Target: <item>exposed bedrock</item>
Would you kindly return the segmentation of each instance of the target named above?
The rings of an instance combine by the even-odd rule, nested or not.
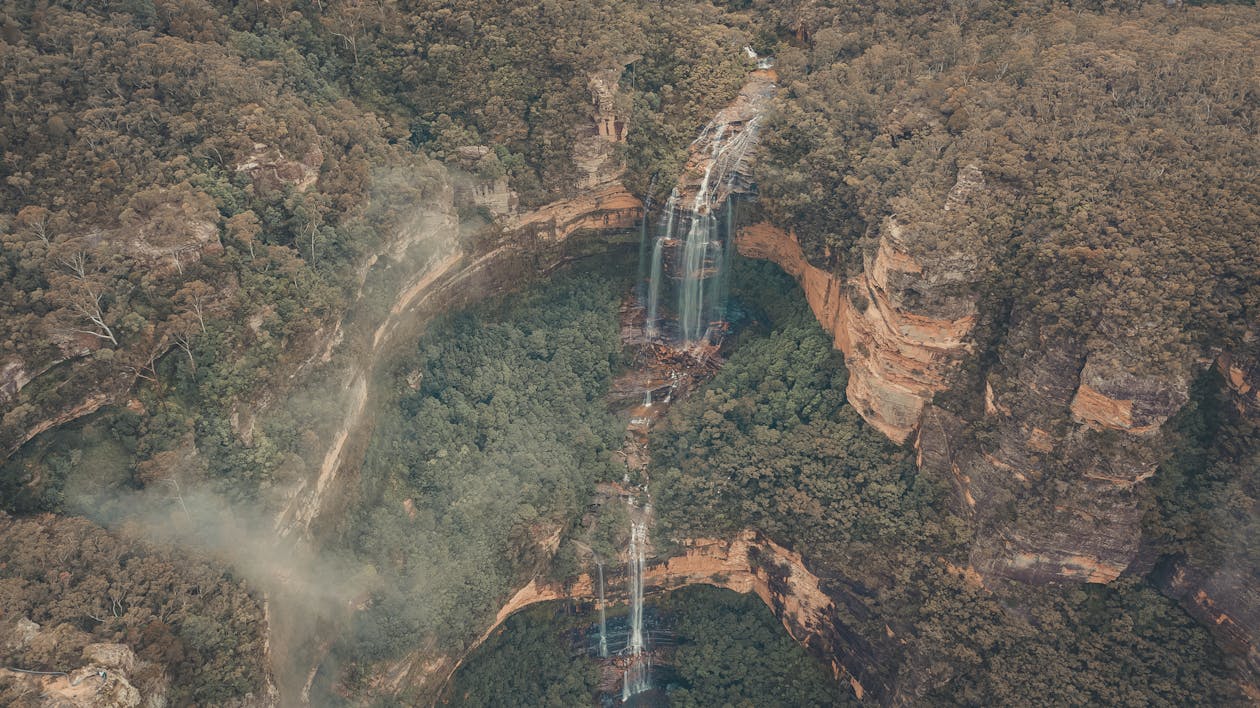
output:
[[[979,536],[971,561],[978,572],[1032,582],[1074,581],[1109,582],[1126,570],[1136,557],[1140,536],[1139,486],[1154,473],[1160,459],[1161,426],[1186,403],[1195,361],[1144,371],[1134,365],[1140,355],[1127,351],[1125,337],[1112,336],[1103,345],[1049,338],[1017,313],[1001,324],[1006,340],[995,347],[996,361],[983,375],[984,410],[965,419],[933,403],[936,397],[960,385],[964,366],[983,353],[973,334],[978,321],[993,314],[981,311],[980,277],[991,264],[976,238],[952,238],[951,229],[967,229],[966,213],[1011,197],[988,185],[977,166],[962,167],[937,212],[919,209],[917,219],[893,214],[871,229],[859,268],[851,264],[846,272],[810,261],[791,232],[763,222],[741,229],[737,243],[741,254],[774,261],[797,279],[814,314],[844,354],[849,373],[847,397],[864,419],[894,441],[915,443],[922,471],[954,481],[959,507],[976,519]],[[1238,405],[1259,405],[1246,366],[1223,361],[1222,370],[1236,381]]]
[[[1157,569],[1156,580],[1166,594],[1178,600],[1188,613],[1208,627],[1226,652],[1244,657],[1247,671],[1243,678],[1243,690],[1253,702],[1260,702],[1260,584],[1256,569],[1249,564],[1227,564],[1215,570],[1206,571],[1178,560]]]
[[[1159,461],[1159,448],[1151,438],[1157,429],[1139,430],[1074,417],[1081,395],[1082,368],[1089,369],[1077,347],[1065,342],[1063,347],[1020,347],[1024,354],[1004,360],[987,376],[981,420],[965,422],[945,410],[930,406],[916,442],[923,471],[953,479],[963,508],[974,516],[979,531],[970,562],[981,573],[1032,582],[1075,581],[1108,582],[1119,576],[1135,559],[1140,539],[1139,485],[1153,474]],[[1136,389],[1106,389],[1125,398],[1106,398],[1111,411],[1138,397]],[[1023,323],[1013,322],[1011,337],[1018,339],[1026,334]]]
[[[793,235],[764,222],[741,230],[736,244],[743,255],[772,260],[798,279],[818,320],[833,336],[836,347],[844,352],[850,376],[846,395],[867,421],[895,442],[904,442],[916,431],[925,408],[936,393],[947,390],[951,376],[974,347],[968,339],[977,319],[976,297],[968,287],[979,265],[977,256],[962,250],[938,252],[932,260],[914,254],[913,245],[921,239],[920,227],[891,216],[879,226],[873,246],[863,250],[861,271],[846,278],[809,262]],[[964,168],[950,199],[965,199],[965,192],[983,189],[983,182],[974,168]]]
[[[697,194],[704,188],[709,205],[721,205],[732,194],[745,194],[752,191],[753,183],[752,171],[754,166],[761,125],[778,89],[776,72],[770,68],[753,71],[735,99],[715,115],[690,148],[688,160],[677,183],[678,203],[688,207],[695,203]],[[715,153],[712,146],[720,141],[724,148]]]
[[[845,601],[847,593],[815,575],[800,555],[777,544],[749,529],[730,539],[685,539],[681,554],[644,568],[644,584],[648,595],[698,584],[712,585],[743,593],[753,592],[769,606],[793,638],[830,665],[837,680],[847,682],[858,697],[868,694],[883,696],[891,694],[882,676],[886,675],[878,648],[845,626],[836,603]],[[437,692],[464,660],[511,615],[535,603],[558,600],[594,601],[599,597],[592,576],[585,573],[564,583],[545,582],[535,579],[523,586],[499,611],[493,622],[459,659],[415,653],[390,668],[381,686],[396,691],[405,685],[429,696]],[[626,584],[616,575],[606,575],[606,598],[609,603],[626,603]],[[853,606],[862,609],[855,600]]]
[[[1156,568],[1155,579],[1166,594],[1178,600],[1186,610],[1209,628],[1227,652],[1242,657],[1246,670],[1242,678],[1242,688],[1251,701],[1260,704],[1260,568],[1256,562],[1256,519],[1260,518],[1260,509],[1254,506],[1246,511],[1250,518],[1220,541],[1220,560],[1209,567],[1199,566],[1185,558],[1174,558]],[[1223,376],[1230,399],[1239,412],[1252,423],[1260,422],[1260,360],[1225,352],[1217,360],[1216,365]],[[1240,465],[1251,478],[1243,480],[1244,486],[1254,489],[1260,469],[1260,453],[1254,451],[1238,451]]]

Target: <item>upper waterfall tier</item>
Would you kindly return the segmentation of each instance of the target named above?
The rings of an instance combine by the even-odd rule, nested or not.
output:
[[[777,90],[777,73],[772,69],[760,69],[753,72],[735,100],[716,114],[691,147],[690,156],[677,185],[680,205],[686,208],[696,207],[706,214],[732,194],[748,193],[752,190],[751,170],[758,130]],[[721,141],[725,146],[719,150],[714,150],[714,141]],[[697,196],[702,198],[697,205]]]
[[[710,344],[725,331],[726,271],[732,250],[729,246],[733,219],[730,196],[751,191],[750,169],[761,123],[777,88],[773,70],[761,69],[753,72],[734,102],[716,114],[690,147],[690,157],[658,220],[652,247],[648,248],[649,231],[645,229],[641,253],[648,279],[646,294],[646,329],[652,339],[664,333],[668,338],[687,347],[703,342]],[[675,305],[671,317],[660,310],[667,290]]]

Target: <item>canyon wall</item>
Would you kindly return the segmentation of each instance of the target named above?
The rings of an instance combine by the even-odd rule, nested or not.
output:
[[[966,289],[978,266],[978,257],[961,250],[927,259],[913,255],[908,246],[917,240],[916,225],[904,223],[893,215],[881,224],[873,247],[863,250],[861,271],[846,278],[809,262],[794,236],[764,222],[740,230],[736,245],[742,255],[772,260],[798,279],[819,322],[833,335],[835,346],[843,352],[850,374],[847,397],[866,420],[892,440],[903,443],[917,430],[925,408],[936,394],[947,389],[953,372],[974,348],[968,338],[977,318],[976,297]],[[949,199],[961,201],[985,187],[977,168],[964,168]]]
[[[574,238],[583,233],[609,233],[634,229],[642,218],[643,204],[620,182],[624,169],[613,146],[625,140],[630,118],[617,114],[619,70],[594,71],[588,80],[593,108],[574,147],[574,162],[581,175],[575,194],[531,210],[518,213],[516,195],[507,190],[506,181],[468,184],[465,179],[453,179],[437,200],[418,209],[416,216],[404,223],[393,255],[397,260],[410,244],[429,242],[431,254],[407,276],[383,320],[373,324],[370,337],[355,345],[339,334],[323,357],[327,362],[334,346],[359,351],[342,380],[343,421],[328,437],[331,443],[319,468],[285,492],[286,500],[275,522],[282,536],[298,531],[307,535],[330,501],[345,496],[339,493],[359,465],[370,431],[371,393],[367,386],[377,361],[388,354],[390,343],[416,333],[431,316],[510,291],[574,258]],[[476,251],[460,239],[459,206],[485,206],[496,220],[484,229],[491,237]],[[466,146],[457,152],[466,168],[491,152],[486,146]]]
[[[552,243],[560,242],[581,230],[626,229],[635,227],[642,217],[643,205],[640,199],[629,192],[621,181],[625,168],[618,157],[616,147],[625,142],[632,120],[621,104],[619,81],[624,66],[638,57],[625,57],[617,67],[593,71],[588,78],[592,107],[573,147],[573,163],[575,175],[575,192],[570,196],[522,213],[511,213],[503,222],[502,227],[516,239],[533,238]]]
[[[637,246],[638,235],[621,239],[615,234],[635,230],[642,216],[642,203],[620,182],[624,169],[616,159],[615,145],[624,140],[629,117],[615,115],[617,71],[595,72],[590,79],[593,109],[573,156],[581,175],[572,195],[531,210],[518,211],[516,195],[502,182],[470,182],[460,176],[435,203],[425,205],[406,226],[405,240],[438,245],[403,280],[386,313],[367,327],[342,324],[321,359],[325,362],[347,351],[353,355],[341,378],[341,420],[323,439],[329,442],[320,464],[284,491],[274,523],[278,534],[320,538],[325,530],[334,528],[355,497],[354,487],[373,429],[376,392],[371,384],[377,364],[388,359],[394,347],[413,340],[433,316],[515,290],[573,260],[593,253]],[[456,665],[449,655],[419,651],[380,670],[374,690],[394,694],[404,690],[434,691],[433,676],[447,677]],[[280,694],[309,704],[310,682],[328,647],[325,642],[310,667],[276,667]],[[472,242],[460,236],[459,209],[470,205],[483,207],[494,218]],[[486,155],[488,148],[469,146],[461,150],[474,160]],[[272,656],[273,664],[286,657]],[[293,682],[306,675],[305,684]]]
[[[681,553],[644,569],[644,582],[646,594],[671,591],[700,583],[744,593],[755,593],[776,615],[793,638],[830,665],[835,679],[847,682],[859,699],[875,684],[878,696],[889,693],[879,677],[885,673],[867,643],[844,626],[830,591],[824,588],[824,582],[807,568],[801,556],[748,529],[730,539],[687,539],[681,542]],[[563,583],[531,579],[499,610],[492,624],[456,659],[419,652],[390,667],[376,687],[396,693],[404,687],[434,697],[467,657],[511,615],[533,604],[557,600],[596,601],[599,593],[590,574],[584,573]],[[628,602],[624,574],[619,570],[606,570],[605,600],[614,604]]]
[[[1016,313],[995,325],[1005,331],[983,366],[976,361],[984,352],[974,333],[985,317],[978,292],[986,257],[934,236],[950,219],[949,211],[965,212],[975,197],[1010,198],[987,188],[978,168],[964,166],[933,224],[891,215],[869,232],[858,265],[841,272],[834,264],[812,262],[791,232],[763,222],[741,229],[737,244],[742,255],[774,261],[796,278],[812,311],[843,353],[850,374],[847,397],[864,419],[892,440],[914,444],[921,472],[953,483],[958,508],[973,519],[976,532],[967,573],[1032,583],[1081,582],[1107,583],[1126,573],[1147,573],[1153,560],[1140,560],[1144,488],[1167,452],[1164,424],[1188,402],[1190,383],[1210,356],[1194,351],[1159,367],[1134,367],[1142,358],[1131,333],[1115,331],[1087,343],[1083,333],[1051,340],[1032,322]],[[1216,635],[1227,652],[1241,657],[1249,672],[1242,689],[1260,700],[1260,573],[1247,550],[1246,533],[1225,542],[1225,560],[1210,570],[1181,559],[1166,559],[1155,574],[1156,582]],[[1252,420],[1260,419],[1260,364],[1225,352],[1215,360],[1237,410]],[[938,397],[970,383],[978,365],[983,401],[978,411],[940,403]]]
[[[1260,703],[1260,569],[1255,551],[1257,534],[1260,530],[1260,508],[1254,507],[1237,511],[1247,515],[1242,524],[1221,540],[1221,559],[1211,567],[1200,567],[1185,558],[1171,558],[1155,569],[1154,578],[1165,594],[1178,600],[1187,611],[1211,630],[1226,651],[1241,657],[1247,670],[1241,687],[1252,702]],[[1216,366],[1224,378],[1229,400],[1250,424],[1260,423],[1260,360],[1223,352],[1217,359]],[[1235,450],[1241,465],[1251,477],[1243,483],[1253,490],[1260,481],[1260,451]]]
[[[977,166],[959,168],[955,183],[934,216],[912,219],[893,214],[873,228],[861,252],[861,265],[844,274],[810,261],[791,233],[764,223],[742,228],[737,244],[743,255],[772,260],[796,277],[817,319],[832,335],[849,368],[848,399],[865,420],[894,441],[914,443],[922,471],[954,481],[960,509],[976,519],[980,535],[971,562],[978,572],[1033,582],[1072,581],[1109,582],[1134,561],[1140,538],[1139,484],[1153,474],[1158,461],[1158,428],[1187,401],[1190,368],[1136,375],[1125,370],[1122,338],[1111,351],[1086,354],[1080,342],[1048,346],[1032,326],[1017,320],[1005,324],[1020,356],[1003,357],[986,375],[982,420],[968,420],[933,402],[958,384],[964,368],[980,354],[972,333],[980,317],[979,278],[994,264],[972,238],[951,238],[950,228],[966,229],[965,212],[1012,198],[989,186]]]

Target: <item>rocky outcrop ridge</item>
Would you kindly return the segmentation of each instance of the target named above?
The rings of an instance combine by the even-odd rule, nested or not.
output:
[[[1260,418],[1260,361],[1250,361],[1227,352],[1220,355],[1215,364],[1223,375],[1227,386],[1238,410],[1250,418]]]
[[[964,271],[949,271],[941,275],[930,274],[906,252],[901,240],[906,228],[889,218],[874,251],[866,255],[864,271],[848,281],[810,263],[793,236],[764,222],[741,230],[736,242],[741,255],[772,260],[798,279],[813,312],[825,329],[832,333],[836,347],[844,352],[850,376],[846,395],[867,421],[896,442],[903,442],[917,429],[925,407],[936,393],[947,388],[951,372],[970,349],[967,338],[976,320],[975,302],[965,297],[946,297],[929,309],[910,305],[910,292],[918,298],[937,281],[952,281]]]
[[[1214,571],[1207,572],[1190,566],[1181,561],[1175,561],[1156,573],[1157,580],[1166,594],[1178,600],[1189,613],[1209,628],[1227,652],[1243,657],[1250,674],[1250,683],[1242,686],[1253,701],[1260,700],[1260,589],[1254,569],[1235,565],[1226,565]]]
[[[507,229],[523,238],[533,238],[552,243],[562,242],[578,232],[585,230],[614,230],[635,228],[642,216],[642,202],[628,191],[620,182],[616,181],[566,200],[555,202],[522,214],[508,222]]]
[[[703,583],[743,593],[755,593],[775,612],[793,638],[830,663],[836,679],[847,681],[860,699],[866,691],[865,676],[875,676],[874,666],[868,666],[845,640],[852,639],[839,623],[835,603],[823,587],[822,581],[809,570],[801,556],[748,529],[731,539],[684,539],[681,554],[644,568],[645,592],[651,594]],[[591,575],[586,572],[563,584],[531,580],[508,600],[482,635],[463,653],[466,658],[509,617],[527,606],[541,602],[560,600],[594,601],[599,595]],[[426,692],[437,692],[463,661],[417,654],[393,668],[382,687],[396,691],[405,684]],[[609,579],[606,584],[606,597],[609,602],[625,602],[624,583]]]
[[[299,160],[288,159],[279,149],[260,143],[254,143],[251,153],[239,162],[235,167],[235,171],[248,174],[251,180],[258,188],[275,190],[288,185],[303,193],[318,181],[320,168],[324,160],[324,155],[318,147],[314,147]]]
[[[861,267],[843,275],[810,261],[791,234],[766,223],[743,228],[736,242],[742,255],[773,260],[796,278],[818,320],[832,335],[850,370],[847,397],[861,415],[894,442],[914,441],[921,470],[954,481],[959,507],[976,518],[982,531],[970,561],[977,572],[1032,582],[1070,581],[1109,582],[1126,570],[1137,554],[1140,532],[1139,485],[1153,474],[1159,460],[1152,438],[1188,398],[1189,367],[1140,375],[1128,372],[1122,364],[1134,357],[1123,351],[1123,340],[1088,355],[1083,341],[1047,348],[1034,327],[1017,319],[1009,324],[1011,342],[1020,342],[1021,357],[1007,357],[987,376],[983,415],[988,432],[982,441],[975,436],[975,424],[933,404],[934,397],[951,388],[962,365],[977,353],[971,335],[980,315],[975,289],[984,256],[950,244],[947,229],[978,200],[995,198],[977,167],[962,167],[935,223],[894,215],[884,218],[861,253]],[[1243,369],[1230,364],[1241,389],[1250,392]],[[1004,510],[1022,503],[1014,517]]]
[[[591,93],[592,109],[573,149],[573,162],[576,174],[576,193],[572,196],[511,217],[503,223],[505,232],[517,234],[519,238],[536,238],[553,243],[559,242],[582,230],[621,229],[633,228],[643,216],[643,205],[640,199],[629,192],[621,181],[625,168],[618,158],[615,146],[625,141],[631,125],[627,110],[621,106],[621,98],[618,85],[623,66],[635,59],[629,56],[619,68],[595,71],[589,76],[588,87]]]
[[[690,209],[703,185],[707,186],[707,202],[702,208],[723,204],[728,196],[735,194],[746,194],[753,191],[752,170],[755,164],[756,152],[761,124],[778,90],[776,72],[772,69],[759,69],[751,73],[734,101],[716,114],[691,147],[688,160],[678,181],[679,203]],[[714,146],[720,146],[721,150],[714,154]]]
[[[131,648],[124,644],[106,643],[87,643],[87,634],[64,624],[46,631],[39,625],[23,617],[10,625],[0,625],[10,633],[2,645],[6,652],[20,654],[29,649],[46,654],[59,645],[83,645],[80,666],[58,670],[36,670],[8,667],[0,668],[0,677],[10,684],[7,694],[11,697],[24,694],[34,699],[24,705],[64,708],[134,708],[147,699],[151,705],[161,705],[165,700],[166,683],[164,678],[147,681],[145,696],[129,679],[138,668],[150,674],[154,673],[152,665],[138,660]]]

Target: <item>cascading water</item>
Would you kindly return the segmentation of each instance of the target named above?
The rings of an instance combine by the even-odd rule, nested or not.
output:
[[[732,249],[727,242],[733,227],[730,195],[736,190],[740,168],[749,150],[756,144],[759,116],[754,116],[737,129],[717,119],[709,124],[692,145],[693,154],[705,154],[703,172],[689,205],[684,210],[679,188],[675,188],[666,205],[649,260],[646,330],[649,337],[655,339],[663,333],[660,306],[667,276],[676,282],[677,339],[684,347],[709,339],[709,328],[714,321],[722,319],[726,287],[726,273]],[[685,233],[680,246],[676,231]],[[724,215],[718,207],[724,203],[726,207]]]
[[[664,213],[665,219],[652,247],[648,278],[648,302],[646,320],[647,335],[654,339],[659,333],[659,308],[663,277],[664,250],[666,243],[672,242],[679,198],[678,188],[674,188],[666,203]]]
[[[599,610],[600,614],[599,637],[599,652],[601,658],[608,658],[607,627],[606,619],[603,564],[597,561],[598,574]]]
[[[646,533],[644,524],[636,521],[632,526],[632,530],[629,548],[629,575],[631,608],[629,650],[632,655],[637,655],[641,653],[644,646],[642,629],[643,607],[643,580],[642,576],[645,556],[643,547]]]
[[[643,630],[643,606],[644,596],[643,573],[645,564],[646,524],[642,522],[632,522],[628,553],[629,591],[631,605],[629,618],[630,624],[626,653],[629,658],[629,663],[623,676],[623,703],[633,696],[650,688],[650,657],[644,653],[645,646]]]
[[[716,242],[717,223],[711,213],[709,202],[710,183],[722,148],[727,125],[719,125],[711,142],[711,153],[691,209],[690,223],[683,250],[678,311],[682,341],[686,344],[698,341],[707,328],[709,319],[706,315],[704,292],[707,279],[706,274],[711,256],[711,244]]]
[[[656,222],[641,234],[639,273],[641,283],[646,278],[646,288],[639,288],[648,352],[655,355],[654,368],[644,367],[648,381],[643,397],[643,407],[655,406],[654,391],[664,390],[654,414],[669,405],[679,386],[685,386],[689,369],[708,370],[725,326],[728,275],[733,255],[734,210],[732,195],[752,193],[747,159],[758,138],[759,122],[775,92],[774,73],[765,70],[770,64],[749,48],[745,53],[759,64],[735,102],[712,119],[692,144],[685,172],[659,213],[654,211]],[[640,508],[636,491],[626,495],[632,522],[627,557],[630,607],[626,643],[617,656],[622,667],[622,702],[651,689],[651,653],[644,630],[644,573],[651,509],[650,494]],[[644,408],[631,421],[634,437],[628,436],[627,451],[639,451],[643,444],[639,438],[651,424],[652,415]],[[637,472],[642,475],[641,493],[648,494],[646,463],[628,452],[626,460],[639,459]],[[600,566],[601,629],[601,655],[605,649],[603,619],[603,572]],[[630,472],[623,476],[623,485],[631,487]]]

